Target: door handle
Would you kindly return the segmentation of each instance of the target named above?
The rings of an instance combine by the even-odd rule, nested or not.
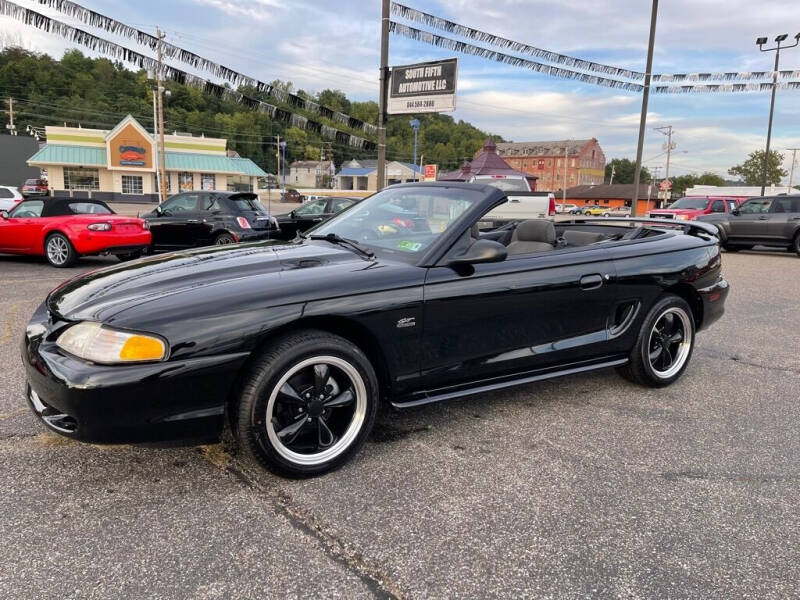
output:
[[[593,274],[591,275],[585,275],[580,278],[580,288],[584,290],[590,290],[598,288],[602,286],[603,282],[603,277],[599,274]]]
[[[190,223],[198,223],[201,221],[198,219],[188,219],[187,222]]]
[[[758,220],[767,220],[768,218],[768,216],[760,216],[759,215]]]
[[[789,220],[792,221],[796,221],[800,220],[800,216],[796,216],[794,217],[790,217]]]

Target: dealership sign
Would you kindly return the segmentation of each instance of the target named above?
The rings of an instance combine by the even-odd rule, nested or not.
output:
[[[388,104],[388,114],[405,114],[443,112],[455,110],[455,100],[457,73],[457,59],[452,59],[395,67],[391,69]]]
[[[437,181],[438,166],[435,164],[425,164],[424,167],[424,181]]]

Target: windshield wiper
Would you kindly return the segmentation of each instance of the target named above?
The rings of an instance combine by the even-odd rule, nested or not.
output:
[[[324,235],[309,235],[299,234],[303,239],[322,240],[332,243],[348,247],[357,253],[369,260],[375,259],[375,254],[371,251],[363,247],[354,240],[342,237],[335,233],[331,233]]]

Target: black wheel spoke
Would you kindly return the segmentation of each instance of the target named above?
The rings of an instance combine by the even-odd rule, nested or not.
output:
[[[671,335],[674,331],[676,321],[674,315],[671,313],[667,313],[663,318],[664,322],[661,331],[664,335]]]
[[[313,366],[314,372],[314,387],[315,395],[319,396],[324,393],[325,387],[329,378],[329,367],[325,364],[318,364]]]
[[[668,340],[669,344],[673,344],[680,343],[683,339],[683,333],[679,328],[678,331],[674,332],[669,338]]]
[[[327,408],[332,408],[350,405],[355,399],[352,389],[348,389],[337,396],[328,400],[323,404]]]
[[[662,353],[662,348],[659,344],[658,346],[650,351],[649,356],[651,364],[655,365],[657,360],[661,357]]]
[[[302,429],[308,421],[304,414],[300,419],[278,431],[277,430],[277,435],[285,445],[291,444],[297,437]]]
[[[305,404],[304,400],[300,396],[295,388],[291,384],[287,382],[279,390],[282,397],[281,401],[292,405],[304,406]]]
[[[334,444],[337,438],[336,437],[321,417],[316,419],[317,423],[317,429],[319,446],[322,448],[326,448]]]
[[[669,368],[673,361],[672,355],[666,345],[664,345],[661,357],[661,363],[662,365],[661,370],[663,371]]]

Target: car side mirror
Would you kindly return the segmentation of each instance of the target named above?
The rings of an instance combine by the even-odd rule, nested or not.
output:
[[[464,253],[453,258],[448,262],[448,266],[468,265],[481,263],[500,262],[506,259],[507,255],[507,248],[502,244],[496,241],[487,239],[481,239],[475,241]]]
[[[9,217],[8,212],[5,210],[0,210],[0,218],[4,219],[2,220],[7,220]]]
[[[732,214],[736,216],[738,216],[740,215],[740,211],[739,208],[735,208],[731,211],[731,215]]]

